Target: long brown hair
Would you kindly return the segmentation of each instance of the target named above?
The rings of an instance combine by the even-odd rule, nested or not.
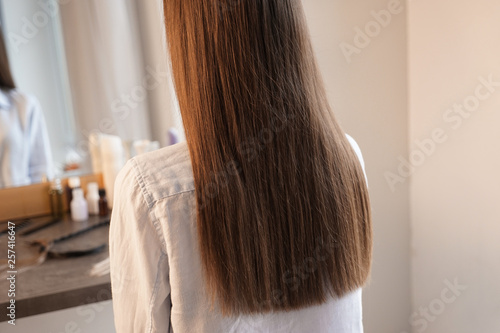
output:
[[[328,296],[339,297],[364,285],[369,277],[372,249],[372,237],[369,198],[362,168],[344,133],[333,116],[313,52],[300,0],[164,0],[167,36],[175,84],[192,163],[197,201],[198,238],[205,280],[212,302],[217,301],[223,314],[227,315],[298,309],[326,301]]]
[[[15,89],[16,87],[12,75],[9,62],[6,45],[4,40],[3,31],[0,25],[0,88],[7,89]]]

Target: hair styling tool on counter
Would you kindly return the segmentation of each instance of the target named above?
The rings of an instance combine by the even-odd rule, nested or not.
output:
[[[77,257],[100,252],[106,247],[106,244],[102,244],[98,246],[82,250],[75,250],[64,252],[60,252],[52,251],[52,248],[57,244],[80,236],[98,228],[109,225],[110,220],[104,220],[104,221],[75,232],[50,240],[41,239],[39,240],[25,241],[29,247],[39,247],[39,249],[31,256],[16,261],[16,267],[20,268],[22,267],[38,265],[43,263],[48,258],[62,258]],[[0,270],[4,270],[7,265],[7,260],[0,260]]]
[[[14,222],[16,231],[23,228],[27,227],[31,225],[33,221],[29,219],[24,219],[22,220],[14,221],[12,222],[13,224]],[[4,229],[0,230],[0,236],[4,234],[7,234],[10,229],[6,226]],[[6,224],[7,226],[7,223]]]
[[[57,258],[76,257],[84,255],[98,252],[104,248],[106,244],[103,244],[91,249],[79,251],[72,251],[60,253],[56,253],[51,251],[52,247],[56,244],[67,240],[75,238],[105,225],[109,225],[110,221],[106,220],[104,221],[86,228],[55,239],[49,240],[38,240],[30,241],[29,244],[33,246],[40,246],[40,255],[47,256]]]
[[[27,236],[44,229],[57,223],[63,220],[59,219],[54,219],[39,225],[35,226],[24,231],[19,234],[22,236]]]

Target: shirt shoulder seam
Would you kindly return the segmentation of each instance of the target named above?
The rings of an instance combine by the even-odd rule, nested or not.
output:
[[[157,235],[162,245],[162,253],[166,255],[166,242],[162,232],[161,233],[161,228],[158,224],[158,220],[155,215],[153,208],[156,202],[152,197],[152,196],[147,190],[144,179],[141,172],[138,164],[135,159],[132,159],[133,167],[136,173],[135,177],[141,190],[141,193],[146,201],[148,213],[148,219],[154,228]]]

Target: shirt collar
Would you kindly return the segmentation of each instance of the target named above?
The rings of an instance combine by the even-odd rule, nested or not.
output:
[[[6,91],[2,89],[0,89],[0,109],[4,109],[6,110],[10,109],[12,104],[11,101],[10,94]]]

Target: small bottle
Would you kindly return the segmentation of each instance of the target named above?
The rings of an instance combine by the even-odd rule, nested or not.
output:
[[[88,214],[88,208],[86,200],[84,198],[84,194],[82,189],[81,188],[77,188],[73,190],[73,198],[71,204],[71,214],[72,220],[78,222],[82,222],[88,220],[89,215]]]
[[[87,193],[86,200],[87,198],[88,209],[89,215],[99,215],[100,210],[99,207],[99,200],[100,200],[98,184],[94,182],[87,184]]]
[[[105,189],[100,189],[99,192],[100,199],[99,200],[99,216],[107,216],[109,213],[108,202],[106,197],[106,193]]]
[[[77,188],[80,188],[81,184],[80,183],[80,178],[78,177],[71,177],[68,179],[68,183],[66,187],[67,204],[70,211],[71,211],[71,204],[73,197],[73,190]]]
[[[64,193],[60,179],[56,179],[51,185],[49,192],[51,209],[52,217],[55,219],[62,219],[64,215],[63,200],[63,193]]]

